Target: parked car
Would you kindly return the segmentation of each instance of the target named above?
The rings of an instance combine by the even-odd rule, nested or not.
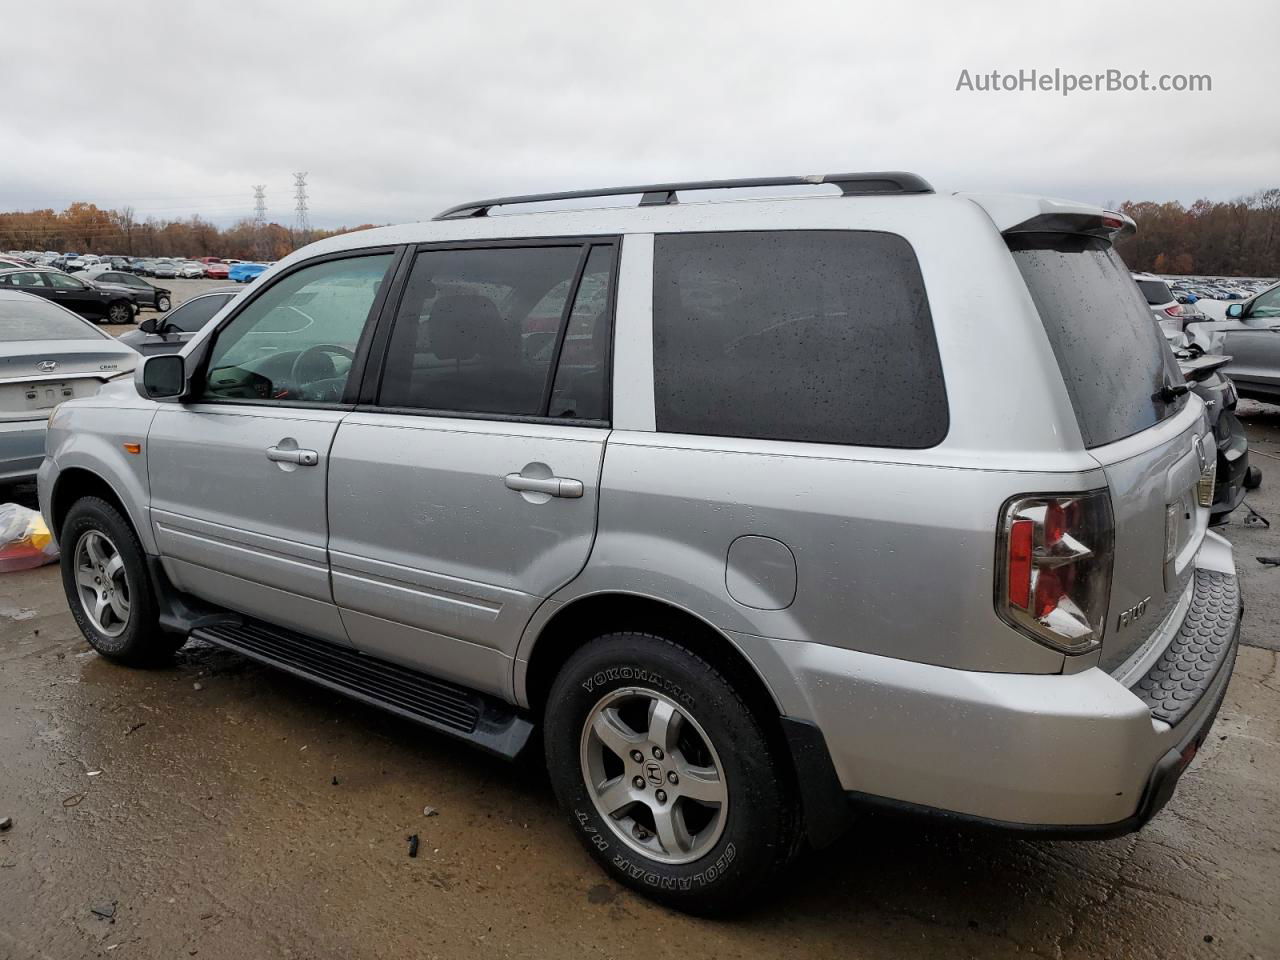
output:
[[[1223,318],[1188,324],[1187,330],[1192,342],[1200,346],[1204,352],[1231,356],[1231,361],[1223,369],[1223,373],[1232,380],[1241,396],[1270,403],[1280,403],[1280,283],[1244,301],[1232,303],[1227,307]]]
[[[0,256],[0,269],[9,268],[29,268],[34,265],[19,258],[6,256]]]
[[[53,270],[8,270],[0,270],[0,289],[17,289],[52,301],[85,318],[117,324],[132,323],[137,312],[135,295],[118,289],[102,289],[80,278]]]
[[[177,353],[221,309],[240,292],[240,288],[234,287],[212,291],[189,299],[166,316],[148,318],[140,324],[138,330],[130,331],[120,336],[119,340],[144,354],[163,353]]]
[[[205,272],[204,265],[196,261],[182,261],[178,266],[178,276],[182,278],[196,279],[205,277]]]
[[[1242,610],[1230,543],[1206,528],[1216,475],[1209,424],[1111,242],[1134,222],[1094,206],[1010,195],[937,194],[917,175],[883,173],[619,188],[466,203],[426,223],[344,234],[294,252],[216,317],[180,353],[148,356],[133,386],[57,408],[39,478],[40,508],[61,546],[63,582],[74,619],[93,649],[122,664],[160,661],[194,635],[504,756],[519,755],[536,733],[567,824],[616,880],[684,910],[722,911],[772,889],[792,853],[837,837],[853,801],[972,821],[1036,836],[1109,837],[1142,827],[1165,803],[1211,727],[1232,672]],[[493,207],[612,195],[643,195],[643,207],[487,215]],[[840,191],[832,196],[697,203],[698,191],[748,186]]]
[[[266,264],[239,262],[229,268],[228,279],[238,283],[249,283],[267,269]]]
[[[44,456],[46,423],[53,407],[67,399],[93,396],[109,380],[131,374],[139,359],[136,353],[62,307],[8,286],[0,286],[0,483],[27,480],[34,476]]]
[[[174,261],[162,259],[151,262],[148,273],[158,279],[163,278],[173,279],[178,277],[179,271],[178,265]]]
[[[151,307],[162,313],[169,311],[171,306],[171,290],[156,286],[133,274],[110,270],[86,272],[86,279],[102,289],[119,290],[131,294],[137,305]]]
[[[1213,435],[1216,452],[1216,471],[1214,493],[1210,509],[1210,524],[1222,524],[1243,501],[1248,491],[1261,486],[1261,470],[1249,464],[1248,439],[1243,426],[1235,414],[1238,400],[1238,390],[1223,371],[1233,358],[1226,356],[1206,354],[1183,333],[1167,335],[1187,384],[1204,404]]]
[[[225,263],[214,261],[206,264],[205,269],[205,277],[212,279],[228,279],[229,275],[229,267]]]
[[[1134,273],[1132,276],[1155,318],[1159,321],[1162,328],[1170,332],[1181,332],[1185,323],[1183,316],[1183,306],[1174,295],[1165,281],[1159,277],[1144,273]]]

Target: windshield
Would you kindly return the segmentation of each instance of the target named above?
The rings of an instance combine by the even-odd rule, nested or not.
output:
[[[87,323],[61,309],[34,298],[23,300],[0,299],[0,343],[51,340],[88,340],[108,337]]]
[[[1058,234],[1025,234],[1008,237],[1008,243],[1041,318],[1057,360],[1086,446],[1092,448],[1136,434],[1179,412],[1187,401],[1186,395],[1162,399],[1164,386],[1184,383],[1175,358],[1128,271],[1108,241],[1092,237]]]

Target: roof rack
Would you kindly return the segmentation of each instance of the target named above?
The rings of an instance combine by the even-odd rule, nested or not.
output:
[[[843,196],[855,196],[889,194],[926,194],[934,192],[930,184],[918,175],[905,172],[867,172],[805,176],[709,180],[602,188],[551,193],[520,195],[470,202],[452,207],[435,216],[435,220],[456,219],[487,216],[491,208],[510,205],[588,198],[641,195],[640,206],[677,204],[677,193],[687,191],[832,184],[839,187]]]

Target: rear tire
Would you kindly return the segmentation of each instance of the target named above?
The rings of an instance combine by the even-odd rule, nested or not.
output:
[[[770,740],[761,721],[720,672],[703,658],[665,637],[629,632],[601,636],[576,652],[559,672],[550,691],[544,721],[546,763],[559,802],[589,853],[617,881],[682,911],[710,914],[741,910],[792,856],[798,842],[798,807],[786,757]]]
[[[164,633],[159,626],[159,609],[141,545],[129,523],[114,505],[98,497],[84,497],[73,504],[63,522],[59,545],[62,580],[73,618],[92,648],[107,659],[133,666],[148,666],[166,662],[186,642],[183,636]]]
[[[108,306],[107,321],[113,324],[124,324],[131,323],[134,317],[132,306],[125,301],[116,301]]]

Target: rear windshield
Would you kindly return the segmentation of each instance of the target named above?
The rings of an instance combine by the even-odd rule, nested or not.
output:
[[[1137,280],[1136,283],[1146,299],[1147,303],[1153,305],[1166,304],[1175,299],[1168,286],[1163,281],[1155,280]]]
[[[1158,324],[1135,286],[1130,274],[1107,240],[1064,234],[1027,234],[1008,237],[1009,245],[1042,320],[1070,396],[1086,447],[1092,448],[1134,435],[1177,413],[1187,403],[1186,394],[1166,402],[1159,397],[1164,385],[1184,382]]]
[[[0,343],[49,340],[87,340],[107,337],[87,323],[61,309],[34,298],[28,299],[18,300],[0,299]]]

